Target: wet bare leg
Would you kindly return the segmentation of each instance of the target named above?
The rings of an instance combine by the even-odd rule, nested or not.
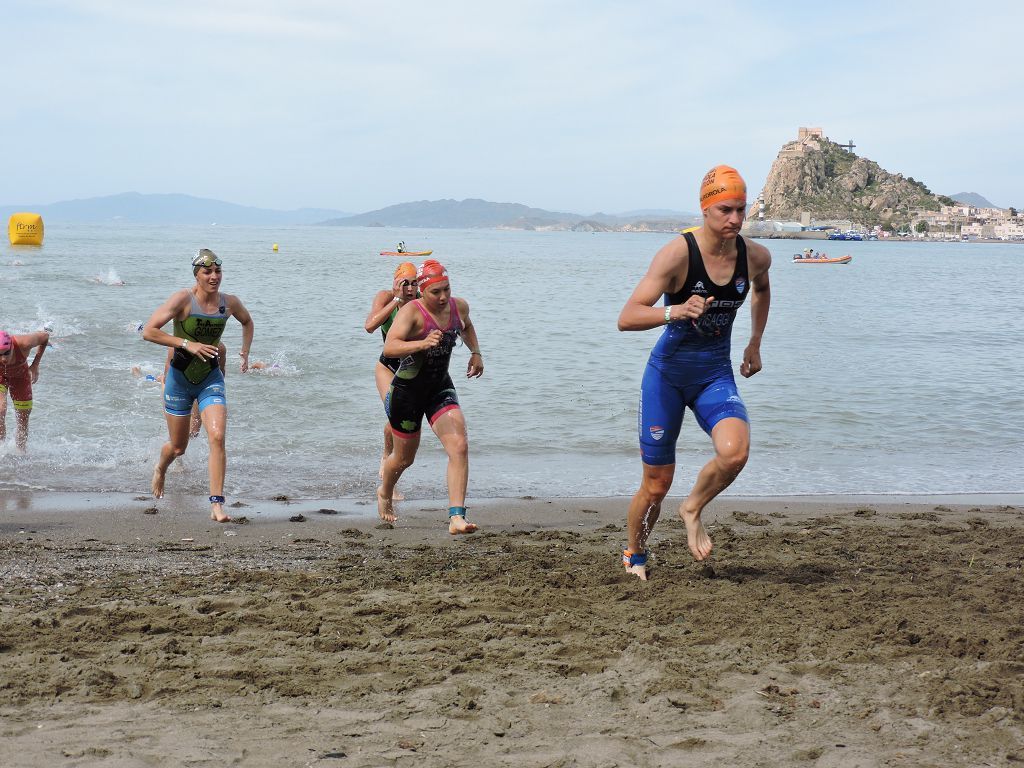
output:
[[[383,480],[385,462],[387,458],[394,450],[394,441],[393,432],[390,424],[385,424],[384,431],[384,448],[381,460],[379,472],[379,477]],[[392,501],[398,501],[404,500],[404,495],[395,488],[392,493]]]
[[[188,443],[189,416],[173,416],[165,412],[168,429],[169,440],[163,444],[151,478],[151,489],[155,498],[163,498],[166,472],[171,463],[178,457],[185,453]]]
[[[393,523],[397,520],[397,516],[394,510],[393,497],[389,498],[382,495],[382,485],[377,488],[377,497],[378,513],[381,520],[388,523]]]
[[[452,408],[435,419],[431,426],[445,450],[448,458],[446,475],[449,499],[449,508],[465,508],[465,500],[468,483],[469,466],[468,451],[468,440],[465,421],[461,408]],[[465,515],[449,515],[449,533],[453,535],[469,534],[478,530],[478,526],[466,520]]]
[[[17,449],[21,453],[27,453],[28,430],[29,420],[31,409],[21,410],[16,410],[16,425],[15,440]]]
[[[383,481],[384,478],[384,463],[390,455],[393,448],[390,440],[384,440],[384,454],[381,458],[381,467],[377,474]],[[396,487],[391,493],[391,501],[396,502],[404,501],[407,496],[403,494]],[[390,427],[385,427],[386,432],[390,435]]]
[[[628,549],[633,554],[643,553],[648,539],[660,515],[662,502],[671,486],[674,474],[675,464],[651,466],[644,463],[641,487],[634,496],[630,504],[627,517]],[[634,565],[625,569],[645,582],[648,578],[648,565]]]
[[[384,468],[384,464],[388,456],[392,453],[394,438],[390,424],[385,424],[384,429],[384,434],[383,449],[379,471],[379,477],[383,479]]]
[[[155,464],[151,478],[151,492],[155,498],[162,498],[164,494],[164,490],[166,469],[161,469],[160,460]]]
[[[713,543],[701,520],[701,509],[690,509],[686,507],[689,499],[679,508],[679,515],[686,527],[688,547],[696,560],[702,561],[709,556],[713,548]]]
[[[392,452],[385,459],[383,464],[382,483],[377,490],[378,514],[383,522],[392,523],[397,520],[397,515],[394,509],[395,493],[395,487],[402,474],[414,461],[420,440],[420,433],[411,436],[401,435],[395,436]]]
[[[208,474],[210,496],[223,496],[223,490],[226,473],[226,434],[227,412],[226,406],[219,404],[215,404],[206,406],[199,415],[207,433],[209,445]],[[223,511],[222,503],[212,502],[211,507],[211,519],[216,522],[231,522],[232,518]]]
[[[382,402],[386,404],[389,391],[395,374],[378,360],[375,367],[375,382]],[[383,451],[379,471],[379,476],[383,481],[385,460],[394,451],[394,436],[391,424],[385,421]],[[392,493],[392,501],[404,500],[404,495],[396,489]]]
[[[739,418],[727,418],[719,422],[712,430],[712,438],[716,453],[714,458],[702,468],[690,494],[680,507],[679,515],[686,526],[688,545],[695,559],[701,562],[709,556],[713,548],[713,543],[701,519],[702,512],[706,505],[733,482],[744,466],[749,455],[749,425]]]

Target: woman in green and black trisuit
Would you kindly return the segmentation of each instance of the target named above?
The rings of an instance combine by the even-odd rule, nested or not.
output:
[[[227,415],[224,379],[218,363],[218,345],[229,316],[234,317],[242,324],[241,372],[246,372],[254,328],[250,314],[236,296],[220,293],[222,260],[208,249],[201,249],[191,261],[196,282],[194,287],[178,291],[156,310],[144,326],[143,339],[175,349],[164,386],[164,406],[169,438],[162,448],[152,476],[152,492],[158,498],[163,496],[166,471],[173,460],[184,453],[188,444],[190,415],[193,402],[198,402],[201,420],[206,429],[210,444],[209,479],[211,518],[218,522],[230,522],[231,518],[223,512],[225,500],[223,490],[226,465],[225,438]],[[173,320],[173,336],[161,329]]]
[[[363,327],[368,334],[380,329],[382,336],[386,341],[388,331],[397,313],[406,302],[418,298],[417,277],[416,266],[409,262],[400,263],[394,273],[392,290],[377,291]],[[381,353],[375,367],[375,379],[380,398],[384,402],[400,362],[400,359],[386,357]],[[384,430],[384,445],[380,470],[382,477],[384,462],[394,449],[393,436],[390,424],[385,421]],[[394,499],[402,499],[401,494],[395,491]]]

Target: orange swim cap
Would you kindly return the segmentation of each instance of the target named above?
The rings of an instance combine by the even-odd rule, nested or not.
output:
[[[746,184],[738,172],[734,168],[724,165],[719,165],[709,171],[704,177],[700,190],[700,206],[702,212],[712,205],[725,200],[741,199],[745,201],[747,195]]]
[[[417,271],[415,265],[410,262],[401,262],[396,268],[394,275],[395,279],[401,278],[414,279]]]
[[[448,281],[448,273],[444,266],[436,260],[431,259],[422,263],[417,272],[418,283],[421,292],[426,289],[429,285],[439,282]]]

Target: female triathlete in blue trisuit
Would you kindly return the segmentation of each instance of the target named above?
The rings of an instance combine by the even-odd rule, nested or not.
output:
[[[225,501],[223,489],[226,466],[225,437],[227,415],[224,379],[218,364],[218,345],[228,318],[234,316],[242,324],[241,373],[248,371],[248,357],[254,333],[253,321],[248,311],[236,296],[220,293],[222,261],[210,250],[202,248],[192,260],[195,286],[176,292],[156,310],[144,326],[143,339],[175,349],[164,386],[164,400],[169,439],[162,447],[152,478],[152,492],[158,498],[163,496],[166,471],[172,461],[187,450],[192,403],[198,400],[201,419],[209,439],[209,481],[211,518],[218,522],[230,522],[231,518],[222,511]],[[161,329],[173,320],[173,336]]]
[[[400,308],[418,296],[416,266],[410,262],[403,262],[395,269],[392,290],[377,291],[363,328],[371,334],[379,328],[385,342],[389,330]],[[382,402],[384,402],[400,362],[398,358],[385,357],[382,352],[375,365],[375,381]],[[380,469],[382,477],[384,462],[393,450],[393,436],[390,424],[385,421],[384,430],[384,445]],[[401,499],[401,494],[396,492],[394,498]]]
[[[712,551],[712,542],[700,519],[703,508],[736,478],[749,457],[749,419],[734,382],[730,353],[731,328],[737,309],[751,296],[752,332],[739,372],[747,378],[761,370],[760,345],[769,312],[770,297],[769,270],[771,258],[767,248],[739,237],[746,210],[746,186],[739,174],[729,166],[718,166],[705,176],[700,195],[704,226],[667,244],[658,253],[619,316],[619,330],[644,330],[666,326],[650,357],[643,378],[638,426],[643,464],[643,481],[628,511],[628,548],[622,553],[625,569],[646,581],[648,553],[645,546],[672,483],[675,467],[675,449],[685,406],[690,408],[699,424],[712,438],[716,456],[702,468],[692,489],[678,511],[686,526],[689,549],[697,560],[704,560]],[[664,308],[652,306],[664,296]]]

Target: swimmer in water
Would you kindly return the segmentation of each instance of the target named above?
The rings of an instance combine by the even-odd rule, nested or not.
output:
[[[200,417],[208,435],[210,448],[208,464],[211,518],[217,522],[230,522],[231,518],[224,511],[225,498],[223,492],[226,464],[225,438],[227,418],[226,395],[218,345],[228,319],[234,317],[242,326],[241,373],[248,371],[248,357],[254,333],[254,324],[250,314],[237,296],[221,293],[222,260],[205,247],[192,260],[194,286],[174,292],[150,317],[143,330],[143,338],[174,350],[164,389],[164,407],[169,439],[162,447],[152,478],[152,493],[158,498],[163,497],[166,472],[172,461],[185,453],[188,443],[191,407],[198,400]],[[167,323],[173,321],[173,335],[161,330]]]
[[[371,334],[379,328],[385,343],[389,331],[400,309],[408,302],[418,297],[416,266],[409,262],[403,262],[394,270],[392,290],[377,291],[363,328]],[[375,367],[375,381],[381,399],[384,403],[400,362],[398,358],[386,357],[382,352],[377,361]],[[379,476],[383,477],[384,463],[394,449],[394,439],[391,425],[386,421],[384,425],[383,450],[379,472]],[[393,499],[400,500],[404,497],[396,490]]]
[[[627,571],[646,581],[648,553],[646,543],[672,483],[675,469],[675,451],[685,408],[691,409],[700,427],[711,437],[715,455],[700,471],[690,493],[679,508],[691,553],[698,562],[709,557],[713,545],[700,517],[705,506],[735,480],[747,461],[750,441],[749,418],[734,381],[730,352],[732,324],[738,309],[750,296],[752,335],[743,353],[740,374],[748,378],[762,370],[760,347],[769,312],[771,256],[765,247],[738,235],[746,214],[746,184],[734,168],[719,165],[705,176],[699,193],[704,225],[662,246],[621,312],[617,327],[625,332],[664,328],[652,351],[642,380],[638,426],[643,468],[642,484],[630,503],[627,522],[628,545],[621,558]],[[652,306],[664,296],[664,308]]]

